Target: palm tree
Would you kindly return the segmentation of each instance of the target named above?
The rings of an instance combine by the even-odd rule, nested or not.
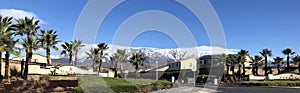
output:
[[[226,74],[229,75],[229,69],[233,62],[233,56],[234,55],[230,54],[226,56],[226,63],[225,61],[226,68],[226,72],[227,70]],[[232,74],[234,74],[233,72]]]
[[[37,36],[37,32],[40,27],[38,24],[39,24],[39,20],[35,20],[33,16],[32,18],[25,17],[24,19],[19,19],[15,21],[18,23],[14,25],[16,31],[15,35],[26,36],[22,39],[23,41],[23,45],[22,43],[24,50],[25,48],[26,54],[26,59],[24,73],[24,78],[27,79],[28,69],[28,63],[31,63],[32,56],[33,52],[32,52],[33,50],[38,48],[39,47],[35,46],[37,42],[33,41],[36,40]],[[27,46],[24,46],[25,45]]]
[[[100,73],[101,71],[102,61],[104,54],[103,56],[103,52],[109,48],[107,44],[103,42],[101,43],[100,43],[97,45],[99,49],[100,53],[99,58],[99,69],[98,67]]]
[[[61,55],[68,55],[69,57],[69,64],[72,65],[73,65],[72,58],[74,54],[73,53],[73,44],[72,43],[64,42],[66,43],[62,44],[61,45],[63,49],[61,52]]]
[[[293,51],[291,48],[287,48],[285,49],[281,52],[285,55],[287,55],[287,60],[286,58],[287,62],[286,60],[287,64],[287,66],[286,71],[289,72],[290,70],[290,61],[289,63],[290,55],[292,55],[296,53],[294,52]]]
[[[241,75],[245,76],[245,62],[247,62],[247,61],[246,57],[249,56],[249,51],[245,50],[242,49],[242,51],[241,49],[239,53],[238,51],[239,59],[238,57],[239,61],[239,67],[240,69],[240,64],[242,64],[243,68],[243,74]],[[239,73],[240,75],[240,71],[239,69]]]
[[[6,42],[5,47],[5,49],[4,49],[6,53],[5,56],[5,78],[7,79],[10,77],[8,76],[9,70],[9,58],[11,53],[15,55],[18,55],[19,53],[19,52],[15,50],[18,49],[14,47],[15,45],[18,41],[19,40],[14,40],[10,35],[10,39],[6,39],[5,44]]]
[[[77,65],[78,55],[78,51],[81,50],[79,49],[85,45],[82,45],[82,40],[75,40],[71,42],[73,44],[74,50],[73,49],[75,57],[75,62],[74,60],[75,67]]]
[[[50,64],[50,59],[51,61],[50,54],[51,56],[50,52],[51,54],[50,50],[51,46],[54,50],[58,51],[58,49],[55,45],[59,42],[60,42],[57,37],[58,36],[56,31],[52,30],[41,30],[41,34],[39,35],[40,37],[38,42],[41,44],[42,48],[46,50],[47,62],[47,64]]]
[[[139,66],[143,66],[144,65],[144,61],[145,59],[143,55],[138,53],[135,53],[131,55],[130,59],[130,63],[131,63],[135,66],[136,72],[136,76],[137,74],[136,78],[140,77],[139,76]]]
[[[264,68],[265,70],[265,76],[268,76],[268,72],[267,74],[268,68],[267,64],[268,60],[268,56],[272,56],[272,51],[266,48],[267,49],[263,49],[260,53],[264,58],[265,64],[264,62],[265,66]]]
[[[3,63],[2,58],[2,52],[6,50],[3,49],[5,49],[5,45],[4,47],[5,42],[3,41],[6,41],[11,35],[12,34],[7,32],[11,30],[12,30],[12,19],[14,18],[10,17],[2,17],[0,14],[0,76],[3,76],[1,75],[2,69],[2,61]]]
[[[277,69],[279,75],[280,73],[280,63],[281,65],[284,61],[284,58],[279,57],[275,57],[274,59],[273,57],[274,63],[272,64],[277,64]]]
[[[91,47],[90,52],[84,52],[88,55],[87,59],[92,59],[93,62],[92,63],[93,70],[95,70],[95,64],[98,64],[99,63],[99,59],[100,49],[98,48],[92,48]]]
[[[231,68],[230,68],[232,72],[233,76],[235,73],[235,66],[238,62],[238,56],[236,55],[231,55]]]
[[[252,60],[252,64],[253,68],[252,69],[253,75],[258,75],[258,68],[263,58],[262,57],[258,55],[254,55],[251,59]]]
[[[123,71],[122,64],[123,62],[127,61],[128,56],[126,50],[127,49],[122,50],[118,49],[117,52],[118,53],[113,54],[113,56],[111,58],[115,65],[115,77],[117,77],[118,65],[120,65],[120,69],[122,75],[123,73],[122,69]]]
[[[298,73],[300,73],[300,56],[298,55],[294,57],[293,58],[294,63],[297,63],[298,65]]]

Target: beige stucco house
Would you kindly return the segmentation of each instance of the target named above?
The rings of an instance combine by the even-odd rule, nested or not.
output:
[[[32,57],[31,62],[34,63],[43,63],[47,64],[47,57],[41,54],[36,53],[32,55]],[[20,56],[18,57],[14,57],[13,60],[14,60],[23,61],[21,60],[25,61],[26,60],[26,56]],[[50,59],[50,63],[51,65],[51,61]]]

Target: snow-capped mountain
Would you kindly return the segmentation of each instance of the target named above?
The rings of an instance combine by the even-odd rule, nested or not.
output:
[[[226,54],[233,54],[237,53],[238,50],[234,49],[225,49],[220,47],[214,46],[203,46],[188,48],[175,48],[167,49],[140,47],[128,47],[124,46],[114,45],[109,44],[108,46],[109,48],[108,50],[104,51],[105,58],[102,60],[105,62],[110,62],[110,56],[112,56],[115,52],[116,54],[117,49],[126,49],[128,53],[128,55],[131,55],[133,53],[139,53],[143,54],[146,58],[145,62],[151,63],[156,61],[157,60],[159,62],[173,62],[174,60],[178,60],[187,58],[191,58],[191,57],[195,58],[199,58],[199,57],[204,55],[219,54],[225,53]],[[89,59],[87,59],[88,55],[84,52],[90,52],[88,51],[92,48],[96,48],[98,46],[95,44],[87,44],[79,50],[78,57],[78,64],[84,65],[88,65],[92,63],[93,62]],[[53,59],[66,58],[66,56],[53,56]]]

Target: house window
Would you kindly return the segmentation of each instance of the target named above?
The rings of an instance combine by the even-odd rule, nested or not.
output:
[[[206,60],[202,60],[198,63],[200,63],[200,65],[205,65],[207,61]]]
[[[180,63],[177,63],[176,66],[179,67],[180,67]]]
[[[169,68],[173,68],[173,64],[168,65],[171,67]]]

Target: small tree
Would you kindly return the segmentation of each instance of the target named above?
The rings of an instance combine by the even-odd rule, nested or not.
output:
[[[280,68],[280,64],[283,64],[284,60],[284,58],[279,57],[275,57],[274,59],[273,57],[274,63],[272,64],[277,64],[277,69],[279,75],[281,73]]]
[[[258,75],[258,68],[261,64],[263,58],[262,57],[258,55],[255,55],[251,58],[252,62],[252,69],[253,75]]]
[[[136,72],[136,78],[140,77],[139,76],[139,66],[143,66],[144,65],[144,61],[145,59],[142,54],[136,53],[135,53],[131,55],[130,59],[130,63],[131,63],[135,66]]]
[[[268,72],[268,63],[267,65],[268,60],[268,56],[272,56],[272,51],[266,48],[267,49],[263,49],[260,53],[264,58],[265,64],[264,62],[265,68],[264,66],[265,73],[266,78],[268,75],[267,70]]]

